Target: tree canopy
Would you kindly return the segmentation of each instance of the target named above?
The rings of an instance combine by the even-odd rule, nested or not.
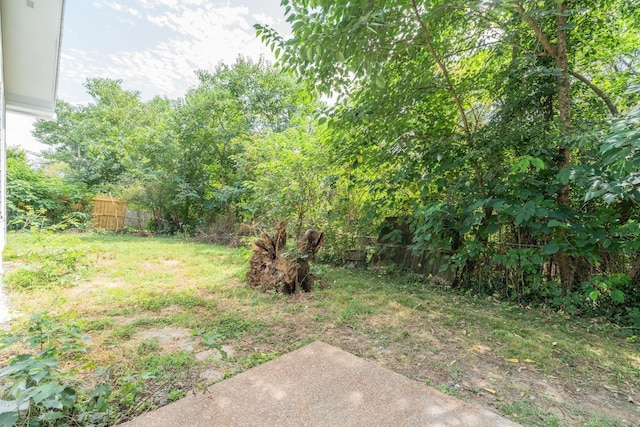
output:
[[[637,135],[637,90],[626,91],[637,80],[640,39],[640,8],[626,1],[521,1],[517,0],[473,1],[363,1],[284,0],[285,14],[294,34],[286,39],[268,27],[256,26],[258,35],[274,50],[284,68],[295,74],[313,90],[339,99],[327,113],[332,139],[343,160],[358,165],[360,182],[379,194],[378,217],[395,210],[411,219],[414,251],[447,251],[450,263],[444,267],[456,270],[455,284],[521,297],[563,298],[567,291],[584,290],[597,305],[617,304],[626,298],[638,301],[637,213],[637,168],[632,157],[640,142]],[[629,276],[621,282],[606,279],[623,271]]]

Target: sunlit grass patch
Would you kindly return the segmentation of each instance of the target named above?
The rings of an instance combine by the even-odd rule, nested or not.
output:
[[[108,318],[100,317],[102,318],[93,318],[95,319],[88,318],[82,319],[79,325],[80,329],[84,332],[99,331],[113,328],[114,324],[114,319]]]
[[[90,338],[86,363],[76,371],[88,381],[105,381],[114,388],[110,402],[118,413],[109,419],[114,422],[169,402],[204,384],[198,376],[208,362],[226,378],[316,340],[322,340],[414,379],[427,382],[460,398],[493,407],[524,425],[554,425],[562,409],[583,424],[595,418],[610,426],[611,414],[601,414],[564,390],[586,389],[604,399],[611,393],[602,391],[602,385],[625,391],[639,388],[640,364],[638,345],[607,325],[571,319],[550,311],[530,310],[484,297],[474,297],[436,288],[414,276],[321,266],[322,275],[313,293],[296,295],[264,294],[243,284],[249,251],[168,238],[81,234],[36,236],[28,234],[10,234],[8,250],[15,265],[27,261],[31,246],[81,248],[91,265],[77,282],[66,286],[10,289],[11,304],[24,316],[44,309],[74,321]],[[233,347],[236,356],[204,362],[193,359],[198,352],[223,346]],[[497,390],[497,398],[480,394],[483,385]],[[551,391],[543,400],[527,400],[529,395]],[[553,401],[554,392],[572,403]],[[180,337],[164,340],[162,334],[175,333]],[[46,257],[46,250],[37,248],[37,257]],[[102,372],[93,378],[95,368]],[[545,391],[535,384],[545,384]]]

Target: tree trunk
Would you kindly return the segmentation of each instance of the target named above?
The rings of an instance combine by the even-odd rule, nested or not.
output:
[[[561,1],[558,5],[557,28],[558,33],[555,54],[555,67],[561,70],[561,74],[558,78],[558,111],[563,133],[568,135],[571,125],[570,84],[568,77],[567,34],[567,17],[565,14],[567,7],[567,1]],[[560,277],[562,285],[565,289],[571,289],[574,283],[576,270],[574,260],[562,251],[556,253],[556,261],[558,265]],[[570,149],[562,143],[559,149],[558,170],[568,167],[570,163]],[[559,191],[555,199],[559,205],[570,206],[569,186],[565,185]]]
[[[562,0],[557,4],[558,12],[556,24],[557,30],[557,42],[554,46],[544,34],[542,29],[524,9],[517,0],[512,0],[512,4],[533,32],[544,49],[545,53],[554,59],[556,68],[561,69],[561,74],[558,78],[558,86],[557,95],[559,116],[563,133],[567,134],[571,129],[570,83],[568,77],[567,32],[567,17],[565,13],[567,9],[567,0]],[[558,268],[562,285],[565,289],[570,289],[573,285],[575,277],[575,261],[562,251],[555,254],[555,262]],[[557,166],[559,170],[568,167],[570,163],[570,149],[563,143],[559,148]],[[569,187],[564,185],[558,192],[556,196],[556,202],[561,205],[570,206]]]
[[[640,282],[640,252],[635,255],[637,256],[636,257],[634,263],[631,270],[630,271],[629,275],[631,279],[634,286],[637,286]]]
[[[310,229],[304,235],[297,243],[297,253],[293,254],[286,251],[286,228],[283,222],[279,222],[272,238],[266,233],[262,233],[262,237],[253,243],[253,254],[249,264],[249,270],[247,274],[247,279],[250,286],[259,288],[265,292],[278,292],[292,294],[301,291],[309,292],[313,289],[314,277],[310,271],[309,262],[315,259],[316,254],[323,242],[323,233]]]

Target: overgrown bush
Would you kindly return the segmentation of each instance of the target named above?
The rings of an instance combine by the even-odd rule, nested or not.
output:
[[[640,328],[638,304],[640,300],[639,277],[631,278],[640,250],[640,226],[634,218],[638,208],[633,204],[617,205],[598,200],[591,200],[580,209],[558,208],[552,198],[539,195],[527,200],[491,198],[474,203],[464,209],[440,204],[428,205],[417,211],[413,218],[413,250],[448,252],[448,262],[442,267],[455,275],[454,286],[462,290],[491,295],[525,305],[543,305],[573,315],[604,318],[619,325]],[[575,267],[573,283],[564,283],[560,280],[557,255],[561,252],[568,256]]]
[[[90,218],[87,212],[91,196],[86,187],[80,184],[69,184],[55,174],[47,174],[41,169],[36,169],[30,164],[25,152],[14,148],[7,148],[7,210],[9,229],[16,230],[39,230],[50,227],[57,229],[74,228],[86,228]]]

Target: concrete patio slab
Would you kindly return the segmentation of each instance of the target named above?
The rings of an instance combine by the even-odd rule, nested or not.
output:
[[[459,400],[365,360],[322,342],[316,342],[212,386],[202,393],[192,394],[181,400],[141,416],[123,425],[127,427],[226,426],[463,426],[516,426],[519,425],[479,407]]]

